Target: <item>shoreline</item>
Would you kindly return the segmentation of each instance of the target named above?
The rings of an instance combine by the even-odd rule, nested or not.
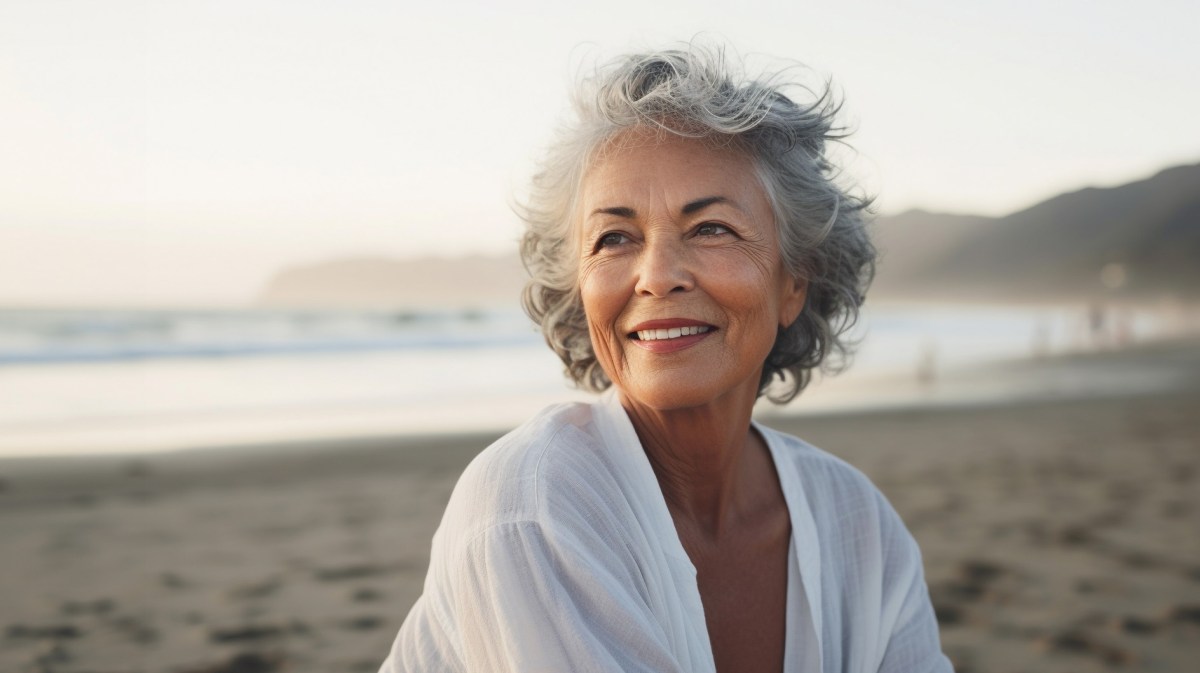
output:
[[[550,403],[590,397],[566,384],[556,357],[528,332],[524,318],[447,326],[445,339],[477,338],[484,325],[523,335],[520,348],[501,339],[491,346],[476,348],[407,348],[379,351],[348,350],[301,356],[136,359],[99,363],[0,367],[0,456],[154,453],[205,446],[303,441],[317,436],[332,439],[465,430],[497,431],[515,426]],[[1095,350],[1103,357],[1122,357],[1116,349],[1142,350],[1154,341],[1189,333],[1200,341],[1200,324],[1149,306],[1129,319],[1088,322],[1084,310],[1031,311],[1006,306],[930,306],[920,310],[885,309],[865,312],[849,338],[862,339],[851,368],[840,377],[822,377],[785,411],[799,413],[945,403],[1042,394],[1029,388],[1052,378],[1039,371],[1023,377],[995,377],[986,370],[996,361],[1018,363],[1031,357],[1054,368],[1080,351]],[[361,337],[396,326],[365,324],[293,324],[287,333],[298,339],[320,336],[335,327]],[[1099,386],[1126,392],[1130,380],[1099,380],[1084,368],[1067,394],[1078,394]],[[213,324],[209,339],[252,338],[224,324]],[[1163,386],[1151,380],[1142,387]]]
[[[1083,350],[1028,357],[991,359],[967,364],[916,364],[911,371],[866,374],[851,367],[847,374],[819,379],[794,401],[782,407],[761,400],[754,412],[759,420],[925,409],[950,409],[1063,399],[1151,394],[1200,387],[1200,335],[1142,341],[1122,348]],[[207,426],[194,424],[195,436],[207,439],[190,442],[179,439],[147,442],[127,431],[111,438],[101,425],[91,430],[98,445],[81,449],[89,432],[71,430],[62,447],[41,438],[25,448],[14,448],[19,433],[0,441],[0,475],[6,463],[57,459],[84,461],[124,458],[130,460],[201,451],[257,451],[322,444],[410,443],[468,435],[499,437],[520,422],[504,422],[500,418],[526,418],[550,403],[594,400],[594,395],[565,387],[561,391],[541,393],[512,404],[501,400],[490,401],[506,410],[492,413],[439,410],[436,416],[442,422],[434,425],[427,413],[422,425],[412,430],[398,430],[412,414],[401,405],[362,416],[354,431],[345,419],[333,424],[310,424],[302,412],[275,413],[244,425],[243,420],[230,419]],[[153,429],[162,419],[150,415],[144,425]],[[462,429],[440,429],[453,422],[467,425]],[[281,424],[264,433],[269,421]],[[465,407],[488,402],[480,399]],[[31,448],[44,444],[44,450]]]

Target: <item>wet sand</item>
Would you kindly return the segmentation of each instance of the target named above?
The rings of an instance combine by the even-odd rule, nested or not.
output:
[[[494,435],[413,437],[199,450],[155,456],[0,460],[0,670],[111,673],[147,672],[206,673],[375,671],[422,583],[431,535],[459,471]],[[1192,671],[1200,649],[1200,345],[1192,343],[1028,365],[1052,382],[1055,367],[1117,372],[1147,367],[1183,371],[1167,388],[1130,394],[1062,392],[1010,402],[774,418],[766,423],[808,439],[863,469],[894,503],[922,546],[945,648],[960,671]]]

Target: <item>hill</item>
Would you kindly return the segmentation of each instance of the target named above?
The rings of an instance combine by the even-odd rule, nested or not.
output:
[[[1091,300],[1103,298],[1152,299],[1170,297],[1181,299],[1200,299],[1200,164],[1167,169],[1147,179],[1111,188],[1088,188],[1064,194],[1001,218],[936,214],[914,211],[876,221],[877,240],[883,253],[876,288],[879,295],[937,299],[1026,300]]]

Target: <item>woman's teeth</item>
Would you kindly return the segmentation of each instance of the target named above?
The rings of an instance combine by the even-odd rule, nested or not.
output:
[[[655,340],[672,339],[684,336],[695,335],[709,331],[710,327],[706,326],[689,326],[674,328],[636,331],[638,340]]]

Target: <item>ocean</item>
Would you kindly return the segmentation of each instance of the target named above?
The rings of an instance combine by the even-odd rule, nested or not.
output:
[[[511,427],[550,403],[591,397],[564,382],[560,364],[522,313],[515,309],[453,311],[151,310],[66,310],[0,309],[0,456],[136,453],[203,447],[372,435],[417,434],[495,430]],[[801,413],[931,401],[931,384],[949,372],[993,362],[1027,359],[1153,338],[1164,329],[1162,318],[1150,311],[1091,313],[1080,307],[959,306],[873,307],[852,331],[860,346],[851,369],[837,378],[819,380],[783,411]]]

